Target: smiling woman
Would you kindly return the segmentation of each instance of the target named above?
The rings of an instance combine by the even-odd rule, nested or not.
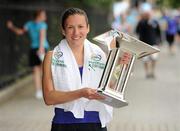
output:
[[[76,131],[74,130],[83,131],[107,131],[106,126],[108,122],[112,119],[112,107],[95,100],[101,100],[105,98],[99,95],[96,91],[100,81],[104,68],[106,61],[106,56],[104,52],[96,45],[92,43],[88,40],[86,38],[89,31],[89,27],[88,19],[86,14],[83,10],[76,8],[70,8],[65,10],[62,16],[61,27],[64,38],[53,50],[48,52],[45,57],[43,65],[43,91],[45,103],[48,105],[55,105],[55,115],[52,121],[52,131]]]
[[[55,115],[52,122],[52,131],[60,130],[64,131],[68,129],[72,131],[75,127],[80,131],[85,129],[89,131],[95,130],[98,131],[106,131],[106,124],[111,120],[112,114],[112,108],[108,106],[97,101],[92,101],[97,99],[101,99],[105,98],[97,94],[96,89],[100,80],[104,66],[101,68],[96,67],[98,66],[93,66],[93,70],[89,70],[89,66],[90,62],[98,62],[100,65],[105,65],[106,57],[103,51],[97,46],[86,39],[87,35],[89,32],[89,26],[88,19],[86,14],[83,10],[76,8],[69,8],[63,13],[62,18],[61,24],[62,32],[65,38],[55,47],[53,51],[49,51],[46,55],[43,65],[43,91],[45,103],[48,105],[55,105]]]

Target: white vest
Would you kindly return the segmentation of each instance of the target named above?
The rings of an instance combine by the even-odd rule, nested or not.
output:
[[[55,47],[53,51],[51,68],[52,70],[53,83],[56,90],[65,91],[70,91],[80,89],[86,87],[95,88],[96,90],[99,84],[104,67],[105,67],[106,57],[104,53],[97,45],[93,44],[87,40],[85,40],[84,45],[84,60],[83,71],[82,80],[81,78],[78,65],[73,54],[71,49],[68,44],[66,40],[64,39]],[[71,111],[73,114],[75,118],[83,118],[84,116],[84,111],[98,111],[102,127],[105,127],[108,122],[112,119],[112,107],[111,107],[100,102],[96,100],[89,100],[85,98],[81,98],[76,100],[62,104],[59,104],[55,105],[55,107],[64,109],[66,111]]]

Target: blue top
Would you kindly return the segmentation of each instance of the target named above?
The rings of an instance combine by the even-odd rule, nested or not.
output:
[[[72,112],[69,111],[65,112],[64,109],[59,108],[55,108],[55,115],[53,119],[52,123],[57,124],[66,124],[81,123],[100,123],[99,114],[98,112],[94,111],[84,111],[84,118],[75,118]]]
[[[69,111],[65,112],[64,109],[59,108],[55,108],[55,115],[52,122],[56,124],[65,124],[80,123],[100,123],[99,114],[99,112],[93,111],[84,111],[84,118],[75,118],[72,112]],[[81,77],[82,78],[83,71],[83,67],[79,67],[79,69]]]
[[[81,79],[82,80],[83,68],[83,67],[84,66],[80,67],[79,68]]]
[[[24,27],[28,32],[30,36],[31,41],[32,43],[31,42],[31,47],[32,49],[39,48],[40,42],[39,43],[40,39],[40,30],[44,29],[47,30],[47,24],[44,22],[38,22],[30,21],[26,23]],[[44,44],[44,48],[48,49],[49,47],[48,41],[47,40],[47,36],[45,36]]]
[[[177,24],[175,20],[175,19],[172,18],[167,16],[164,16],[164,18],[167,22],[167,27],[168,25],[166,32],[166,33],[171,35],[175,35],[177,31]]]

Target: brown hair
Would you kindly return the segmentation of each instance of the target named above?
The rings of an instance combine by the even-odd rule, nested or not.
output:
[[[45,10],[41,9],[37,10],[36,10],[33,15],[33,18],[35,19],[42,13],[40,12],[45,12]]]
[[[85,11],[81,9],[72,7],[73,8],[69,8],[65,10],[62,14],[61,19],[61,28],[64,29],[65,29],[65,22],[66,20],[69,16],[77,14],[82,15],[84,16],[86,21],[87,25],[89,24],[87,15]]]

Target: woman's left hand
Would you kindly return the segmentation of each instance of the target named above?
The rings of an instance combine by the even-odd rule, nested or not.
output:
[[[43,54],[45,54],[45,49],[43,48],[39,48],[37,52],[38,55]]]
[[[127,52],[123,53],[123,54],[120,60],[120,64],[128,64],[132,56],[132,55]]]

